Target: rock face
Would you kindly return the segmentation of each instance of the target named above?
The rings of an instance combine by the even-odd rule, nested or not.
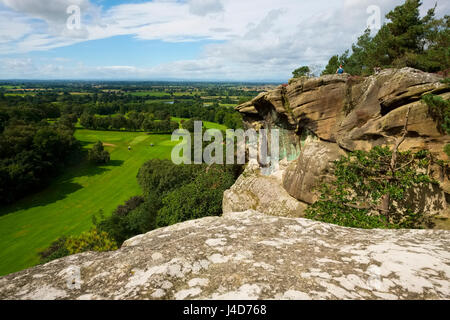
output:
[[[258,168],[253,168],[249,166],[230,189],[224,192],[223,203],[223,212],[225,213],[245,211],[251,209],[270,215],[289,217],[303,217],[307,205],[292,197],[282,186],[282,179],[286,165],[283,165],[279,171],[269,175],[262,174]]]
[[[392,147],[403,131],[407,111],[410,110],[406,140],[400,145],[400,150],[412,150],[429,149],[438,159],[449,160],[443,150],[445,145],[450,142],[450,137],[439,132],[437,123],[429,114],[427,105],[421,101],[422,95],[429,93],[439,95],[445,99],[450,99],[450,86],[440,82],[443,77],[409,68],[383,70],[380,74],[366,78],[343,75],[329,75],[318,78],[309,78],[305,77],[291,80],[289,85],[280,87],[270,92],[262,93],[251,101],[236,108],[243,114],[247,127],[258,129],[267,129],[282,128],[296,135],[301,141],[301,149],[298,153],[298,159],[290,164],[283,177],[283,186],[288,193],[299,201],[311,204],[317,200],[317,193],[312,190],[328,176],[331,163],[347,151],[362,150],[369,150],[375,146],[387,145]],[[441,182],[441,188],[435,188],[427,191],[427,199],[416,195],[411,195],[411,205],[425,211],[448,216],[448,205],[445,198],[450,199],[449,172],[442,169],[433,170],[433,177]]]
[[[318,200],[317,194],[314,190],[321,183],[325,182],[329,175],[334,161],[346,153],[334,143],[326,142],[316,138],[308,137],[305,143],[298,161],[293,162],[285,172],[283,180],[283,186],[288,193],[300,201],[311,204]]]
[[[273,217],[253,211],[248,211],[186,222],[158,230],[130,239],[118,251],[103,253],[86,253],[68,257],[0,278],[0,299],[450,299],[450,231],[402,230],[361,230],[340,227],[304,219]]]

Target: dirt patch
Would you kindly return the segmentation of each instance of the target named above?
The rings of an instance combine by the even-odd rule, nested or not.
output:
[[[115,144],[103,143],[103,146],[113,147],[117,147],[116,146]]]

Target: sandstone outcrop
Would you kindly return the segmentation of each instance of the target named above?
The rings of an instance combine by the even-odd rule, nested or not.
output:
[[[439,132],[436,123],[428,114],[428,107],[421,101],[421,96],[428,93],[440,95],[444,98],[450,98],[450,87],[446,84],[441,83],[442,77],[409,68],[383,70],[380,74],[366,78],[354,77],[347,74],[341,75],[329,75],[318,78],[306,78],[292,79],[287,87],[280,87],[273,91],[261,94],[251,101],[236,108],[244,115],[246,121],[251,124],[259,120],[265,128],[271,123],[283,123],[299,133],[305,130],[309,130],[322,140],[336,143],[344,150],[369,149],[377,145],[390,145],[400,133],[404,125],[404,116],[408,107],[411,107],[411,113],[407,141],[402,145],[402,149],[419,148],[426,146],[442,158],[446,157],[441,147],[446,143],[450,143],[450,137]]]
[[[410,230],[362,230],[346,228],[303,219],[273,217],[253,211],[239,213],[229,213],[221,217],[211,217],[182,223],[150,232],[128,240],[119,251],[100,253],[89,252],[68,257],[0,278],[0,299],[221,299],[450,299],[450,231]]]
[[[433,93],[446,99],[450,99],[450,86],[441,82],[441,76],[409,68],[402,69],[387,69],[371,77],[353,77],[347,74],[341,75],[328,75],[317,78],[304,77],[291,80],[287,86],[281,86],[272,91],[258,95],[255,99],[237,107],[238,111],[242,113],[247,127],[258,129],[282,128],[299,138],[301,147],[297,160],[291,163],[284,173],[283,186],[290,195],[302,202],[311,203],[317,200],[317,194],[313,189],[328,178],[331,163],[347,151],[362,150],[369,150],[375,146],[392,146],[402,133],[405,123],[406,114],[409,110],[408,130],[405,141],[401,145],[399,149],[416,151],[427,148],[439,159],[448,160],[443,147],[450,142],[450,137],[439,131],[437,121],[430,116],[427,105],[420,100],[424,94]],[[432,175],[441,183],[441,188],[425,191],[428,201],[415,192],[408,199],[416,199],[412,205],[428,212],[438,213],[448,217],[448,200],[450,196],[449,170],[435,168]],[[286,134],[287,141],[296,142]]]
[[[320,184],[325,182],[330,178],[331,174],[330,170],[334,161],[339,159],[340,156],[345,155],[345,152],[337,146],[337,144],[331,143],[309,136],[306,140],[301,152],[301,156],[295,161],[290,164],[283,177],[283,186],[288,193],[297,199],[305,203],[311,204],[318,200],[316,189]]]
[[[259,168],[249,166],[230,189],[224,192],[223,203],[223,212],[225,213],[245,211],[251,209],[270,215],[276,216],[293,217],[302,217],[307,206],[305,203],[300,202],[289,194],[282,186],[282,180],[287,164],[286,162],[278,171],[268,175],[263,174]]]

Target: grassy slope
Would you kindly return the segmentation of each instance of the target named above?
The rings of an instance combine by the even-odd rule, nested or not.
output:
[[[109,214],[119,205],[131,197],[141,192],[136,180],[138,170],[146,160],[153,158],[169,158],[174,143],[170,141],[170,135],[148,135],[144,133],[92,131],[82,129],[76,131],[76,137],[83,143],[84,147],[89,147],[98,140],[115,146],[106,148],[111,154],[111,162],[105,166],[97,167],[85,162],[69,169],[49,186],[39,193],[28,197],[9,207],[0,209],[0,276],[29,267],[38,263],[38,252],[47,247],[53,241],[62,235],[69,234],[78,234],[89,229],[92,225],[92,216],[102,209],[105,214]],[[132,152],[127,151],[128,145],[132,146]],[[149,147],[151,143],[155,144],[154,148]]]
[[[223,125],[216,123],[205,121],[203,121],[203,123],[206,129],[211,129],[226,130],[229,128],[224,125]],[[186,121],[190,119],[176,118],[178,117],[172,117],[171,120],[180,123],[182,119]]]

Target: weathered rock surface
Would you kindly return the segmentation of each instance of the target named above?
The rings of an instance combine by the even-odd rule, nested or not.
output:
[[[306,140],[299,158],[289,166],[284,175],[283,180],[283,185],[286,191],[295,198],[306,203],[311,204],[318,200],[316,189],[321,183],[325,183],[331,174],[330,171],[335,160],[346,153],[335,144],[319,140],[310,136]]]
[[[428,107],[421,100],[422,95],[429,93],[440,95],[444,98],[450,98],[450,87],[440,82],[443,77],[409,68],[383,70],[380,74],[366,78],[354,77],[347,74],[341,75],[328,75],[318,78],[306,78],[292,79],[289,85],[260,95],[251,101],[237,107],[237,110],[243,113],[247,122],[252,125],[257,121],[264,122],[261,127],[267,127],[269,122],[284,122],[299,134],[305,130],[309,130],[322,140],[336,143],[343,149],[352,151],[358,149],[368,150],[377,145],[391,145],[402,132],[406,110],[411,107],[410,123],[406,142],[402,144],[401,149],[420,149],[424,146],[442,158],[447,159],[442,147],[450,141],[450,137],[439,132],[436,123],[428,114]]]
[[[345,228],[304,219],[273,217],[251,211],[186,222],[154,231],[128,240],[120,250],[114,252],[78,254],[0,278],[0,299],[450,299],[450,231],[404,230],[362,230]]]
[[[438,129],[438,123],[429,115],[428,106],[420,100],[424,94],[433,93],[446,99],[450,99],[450,85],[441,83],[442,77],[409,68],[383,70],[380,74],[366,78],[343,75],[329,75],[318,78],[309,78],[305,77],[291,80],[288,86],[281,86],[275,90],[260,95],[251,101],[236,108],[244,117],[247,127],[258,129],[265,128],[269,129],[281,127],[299,136],[312,136],[319,138],[314,142],[303,142],[297,161],[292,163],[284,174],[283,185],[290,195],[303,202],[312,203],[317,199],[317,193],[312,190],[327,178],[331,163],[338,158],[346,151],[369,150],[376,146],[393,146],[404,129],[406,114],[410,110],[406,139],[400,146],[400,150],[413,150],[429,149],[438,159],[448,160],[443,147],[450,142],[450,136],[442,134]],[[448,170],[435,170],[432,176],[440,182],[440,188],[434,188],[426,191],[427,199],[416,193],[409,196],[411,206],[445,216],[449,216],[450,182]]]
[[[282,186],[282,180],[284,172],[283,168],[270,175],[265,175],[261,173],[259,169],[248,167],[238,179],[232,187],[224,192],[223,203],[223,212],[225,213],[245,211],[251,209],[270,215],[289,217],[303,217],[307,205],[292,197]]]

